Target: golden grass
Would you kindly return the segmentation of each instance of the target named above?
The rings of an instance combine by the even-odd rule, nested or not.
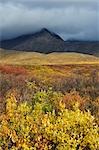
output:
[[[59,65],[72,64],[99,64],[99,57],[96,57],[91,55],[75,53],[67,53],[65,52],[57,53],[43,54],[35,52],[24,52],[12,51],[8,51],[1,49],[0,50],[0,64],[5,64],[22,65],[57,65],[61,64]]]

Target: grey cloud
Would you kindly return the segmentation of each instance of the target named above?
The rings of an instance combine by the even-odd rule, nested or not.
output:
[[[99,40],[99,27],[98,29],[99,23],[98,17],[99,12],[98,3],[94,1],[94,2],[90,0],[90,2],[87,0],[86,2],[81,0],[79,0],[79,2],[74,0],[65,2],[65,0],[61,1],[60,0],[54,1],[50,0],[46,0],[46,2],[41,0],[36,1],[30,0],[12,0],[2,0],[0,4],[0,30],[2,37],[2,39],[10,38],[18,36],[22,34],[28,34],[26,33],[36,32],[36,31],[41,29],[41,28],[45,27],[61,35],[64,39],[73,38],[77,38],[85,40]]]

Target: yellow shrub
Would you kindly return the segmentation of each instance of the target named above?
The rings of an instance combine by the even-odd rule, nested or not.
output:
[[[20,149],[25,150],[48,150],[52,149],[59,150],[82,150],[87,149],[94,150],[98,150],[99,140],[99,135],[98,137],[99,130],[98,126],[95,124],[93,115],[92,117],[90,113],[91,112],[83,112],[78,109],[78,104],[75,104],[73,110],[66,109],[64,104],[60,99],[60,103],[58,99],[60,94],[57,93],[41,91],[41,92],[36,93],[33,100],[33,103],[29,104],[28,102],[25,102],[18,104],[17,103],[14,96],[10,94],[6,102],[6,110],[0,117],[0,149],[7,149],[16,150]],[[58,107],[58,111],[56,114],[56,107]],[[49,104],[51,108],[49,108],[47,104]]]

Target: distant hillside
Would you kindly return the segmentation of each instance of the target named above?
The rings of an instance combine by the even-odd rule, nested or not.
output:
[[[57,53],[43,54],[35,52],[29,52],[13,51],[9,51],[1,49],[0,52],[0,64],[9,64],[26,65],[53,65],[62,64],[60,65],[69,64],[98,64],[99,66],[99,58],[97,57],[85,54],[73,53],[68,53],[64,52],[63,54],[63,52]]]
[[[99,42],[97,41],[66,41],[65,44],[65,51],[71,52],[75,52],[87,54],[91,54],[94,55],[99,56]]]
[[[13,50],[23,51],[38,52],[44,53],[59,52],[77,52],[87,54],[99,55],[99,42],[94,42],[96,41],[91,42],[87,41],[76,41],[74,40],[64,41],[61,37],[54,33],[44,28],[42,30],[32,34],[24,35],[21,36],[13,39],[1,41],[1,48]]]

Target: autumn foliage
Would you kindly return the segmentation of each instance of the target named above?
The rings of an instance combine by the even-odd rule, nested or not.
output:
[[[6,100],[6,107],[5,111],[0,117],[0,148],[3,149],[8,149],[17,150],[21,149],[26,150],[51,150],[49,149],[66,150],[85,150],[89,149],[94,150],[98,150],[98,131],[99,133],[98,127],[93,116],[88,112],[83,112],[79,110],[79,103],[75,103],[73,106],[73,110],[70,110],[65,108],[65,104],[60,100],[59,102],[60,94],[61,93],[55,93],[51,91],[43,91],[35,94],[33,99],[31,103],[27,102],[23,102],[18,105],[16,100],[13,94],[8,93]],[[58,112],[55,111],[58,110]]]
[[[99,127],[98,129],[99,121],[99,66],[76,66],[72,65],[62,66],[20,66],[2,65],[0,68],[0,150],[51,150],[99,150]]]
[[[6,65],[0,65],[0,71],[1,73],[12,74],[16,75],[21,74],[27,74],[27,70],[23,67],[14,66]]]

